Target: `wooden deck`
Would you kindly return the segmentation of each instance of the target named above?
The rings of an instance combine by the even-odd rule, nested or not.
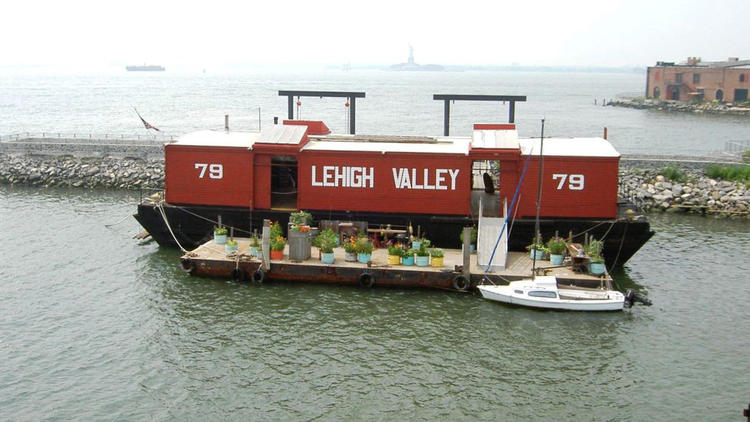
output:
[[[287,244],[283,260],[270,260],[270,270],[262,273],[264,280],[288,280],[352,284],[361,283],[362,274],[369,274],[376,278],[376,284],[407,287],[430,287],[456,290],[455,278],[462,275],[463,257],[461,250],[444,248],[444,262],[442,267],[391,265],[387,264],[387,249],[373,250],[371,263],[346,262],[343,248],[334,249],[335,264],[324,264],[318,258],[318,248],[312,247],[311,258],[304,261],[289,261]],[[183,269],[195,275],[243,279],[251,279],[261,267],[261,261],[249,255],[250,240],[246,238],[234,238],[238,243],[238,253],[227,254],[224,245],[218,245],[210,241],[182,256]],[[470,289],[481,283],[491,282],[501,284],[531,276],[532,263],[528,253],[509,252],[506,270],[487,272],[477,265],[477,256],[473,253],[470,258]],[[611,287],[610,275],[597,276],[575,272],[568,266],[552,267],[549,261],[542,260],[535,263],[539,274],[555,275],[561,284],[582,287]]]

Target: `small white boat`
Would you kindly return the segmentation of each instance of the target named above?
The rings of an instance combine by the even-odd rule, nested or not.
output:
[[[617,311],[622,310],[625,304],[625,295],[618,291],[612,290],[590,290],[558,288],[556,276],[537,276],[533,278],[510,282],[509,285],[481,285],[477,286],[484,299],[522,306],[547,309],[582,311]]]

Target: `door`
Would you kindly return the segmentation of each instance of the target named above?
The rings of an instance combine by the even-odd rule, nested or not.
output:
[[[748,89],[735,89],[734,94],[734,101],[737,102],[742,102],[747,101],[748,97]]]
[[[297,172],[298,174],[297,160],[295,156],[273,156],[271,160],[271,209],[297,210]]]

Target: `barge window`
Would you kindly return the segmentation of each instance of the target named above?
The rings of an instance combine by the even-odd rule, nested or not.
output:
[[[556,292],[552,291],[529,291],[527,295],[532,297],[553,298],[557,298],[557,296]]]

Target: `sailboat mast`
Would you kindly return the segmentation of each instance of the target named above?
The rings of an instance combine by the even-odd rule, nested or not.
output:
[[[541,243],[540,234],[540,210],[542,194],[543,163],[543,151],[544,127],[545,119],[541,119],[540,149],[538,167],[538,180],[535,223],[534,245],[538,245]],[[535,274],[536,252],[534,251],[532,261],[532,278]]]

